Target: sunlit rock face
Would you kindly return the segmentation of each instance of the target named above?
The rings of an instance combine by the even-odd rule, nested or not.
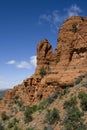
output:
[[[57,40],[58,42],[55,50],[52,53],[52,47],[48,40],[46,39],[45,39],[41,41],[37,44],[37,64],[35,72],[31,77],[24,80],[23,83],[20,84],[16,86],[11,90],[8,91],[2,102],[1,107],[2,105],[1,110],[5,111],[4,110],[8,105],[7,106],[6,103],[9,104],[13,98],[14,100],[16,96],[19,96],[24,103],[25,104],[27,105],[28,104],[32,105],[37,103],[42,100],[43,100],[47,97],[52,93],[56,91],[63,91],[60,89],[63,89],[68,86],[73,86],[74,83],[76,78],[85,74],[86,72],[87,74],[87,18],[83,18],[78,16],[72,16],[64,22],[62,26],[60,28]],[[44,69],[47,73],[43,76],[40,75],[40,71],[43,67]]]

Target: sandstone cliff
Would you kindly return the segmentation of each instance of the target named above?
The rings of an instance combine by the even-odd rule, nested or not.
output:
[[[40,74],[39,73],[39,71],[42,66],[47,66],[49,62],[50,71],[51,71],[50,75],[47,76],[42,79],[42,84],[50,83],[51,84],[52,82],[56,82],[62,86],[72,85],[74,81],[78,76],[82,75],[87,72],[87,18],[83,18],[78,16],[79,17],[73,16],[71,18],[67,19],[61,27],[59,31],[58,37],[58,41],[57,46],[53,54],[52,53],[49,53],[49,58],[51,57],[51,61],[50,59],[48,59],[48,63],[42,64],[39,65],[38,57],[37,60],[38,65],[37,63],[36,73]],[[43,39],[43,43],[44,48],[46,46],[44,40]],[[39,48],[40,42],[38,45],[39,50],[40,50],[40,46]],[[37,53],[37,58],[38,56],[39,58],[39,53]],[[46,55],[44,60],[45,61],[46,59]],[[37,69],[38,67],[39,66],[39,69]],[[43,56],[43,51],[42,54]]]
[[[38,43],[37,48],[37,65],[36,70],[34,75],[27,79],[23,81],[23,83],[19,85],[14,87],[13,89],[8,91],[4,99],[3,100],[3,105],[7,105],[4,102],[6,101],[9,105],[10,100],[14,99],[17,95],[19,95],[25,104],[31,104],[29,105],[35,104],[41,100],[43,100],[49,95],[55,91],[62,91],[62,89],[68,86],[73,86],[74,84],[74,82],[78,77],[87,73],[87,18],[85,18],[73,16],[65,21],[63,25],[60,28],[58,36],[58,42],[55,50],[53,54],[52,49],[52,47],[50,43],[49,43],[47,39],[45,39]],[[43,68],[45,69],[41,71],[46,71],[45,75],[43,76],[41,76],[40,72]]]
[[[18,129],[19,126],[22,130],[26,130],[35,128],[35,130],[43,130],[47,129],[58,130],[65,129],[67,126],[67,129],[73,130],[78,129],[82,129],[87,130],[87,75],[87,18],[86,18],[74,16],[65,21],[64,23],[60,28],[57,40],[58,42],[55,50],[52,53],[52,47],[48,40],[44,39],[38,43],[37,48],[37,64],[35,72],[32,76],[26,79],[20,84],[16,86],[15,85],[13,89],[7,91],[4,98],[0,100],[0,127],[2,130],[3,126],[7,129]],[[68,106],[70,111],[69,116],[68,113],[67,108]],[[64,105],[66,101],[67,107],[64,109]],[[54,124],[50,124],[51,119],[53,120]],[[58,112],[59,109],[59,114],[60,118],[59,120],[58,114],[57,116]],[[25,122],[25,118],[28,119],[28,122]],[[82,101],[81,97],[85,99],[82,103]],[[46,119],[46,115],[51,118]],[[84,111],[83,107],[83,104],[85,109]],[[50,110],[55,110],[54,112]],[[74,107],[71,106],[74,105]],[[49,109],[49,111],[46,110]],[[28,112],[27,114],[25,113]],[[5,115],[7,114],[8,116]],[[84,123],[83,121],[84,118]],[[48,115],[47,114],[48,111]]]

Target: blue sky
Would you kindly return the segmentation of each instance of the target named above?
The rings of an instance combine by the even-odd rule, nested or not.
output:
[[[12,88],[15,85],[22,82],[25,78],[30,76],[34,73],[36,64],[36,51],[37,43],[42,40],[42,39],[47,38],[52,45],[54,50],[55,46],[56,48],[58,31],[59,28],[66,18],[68,18],[73,15],[80,15],[84,17],[86,17],[87,16],[86,11],[87,13],[87,1],[85,0],[43,0],[0,0],[0,89]]]

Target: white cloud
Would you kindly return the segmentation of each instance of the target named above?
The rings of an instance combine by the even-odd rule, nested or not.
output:
[[[29,70],[32,71],[33,69],[33,72],[36,66],[36,56],[31,56],[30,58],[29,56],[29,61],[22,61],[10,60],[7,62],[5,63],[10,66],[14,65],[16,67],[20,69],[31,69]],[[0,75],[0,89],[4,90],[2,89],[7,89],[14,88],[12,87],[20,83],[24,80],[24,78],[28,77],[32,74],[30,71],[30,74],[27,74],[29,75],[25,77],[25,76],[18,80],[19,79],[15,80],[17,79],[13,80],[14,79],[10,80],[12,79],[8,79]]]
[[[21,62],[16,64],[17,67],[19,68],[23,68],[30,69],[31,67],[30,63],[29,63],[25,61],[21,61]]]
[[[55,10],[52,12],[53,18],[54,23],[60,22],[60,18],[59,11],[57,10]]]
[[[9,81],[4,79],[5,80],[0,80],[0,90],[10,89],[14,86],[22,82],[22,80]]]
[[[15,60],[11,60],[6,63],[7,64],[16,64],[16,61]]]
[[[36,61],[36,56],[31,56],[30,59],[30,63],[36,67],[37,59]]]
[[[2,88],[4,86],[8,86],[9,83],[4,81],[0,80],[0,88]]]
[[[29,69],[37,67],[36,66],[36,56],[31,56],[29,59],[29,61],[18,61],[20,62],[13,60],[11,60],[6,63],[6,64],[10,65],[14,65],[18,68],[23,69]]]
[[[82,11],[80,7],[79,7],[75,4],[73,5],[71,5],[70,8],[64,10],[66,10],[67,11],[68,17],[73,16],[78,16]]]
[[[47,22],[51,22],[52,16],[49,14],[44,14],[40,16],[41,21],[42,20],[46,20]]]
[[[42,24],[45,22],[47,22],[50,26],[52,30],[54,27],[54,31],[56,29],[58,29],[57,26],[60,22],[62,17],[60,15],[58,10],[54,10],[54,11],[48,14],[49,13],[45,14],[42,14],[39,18],[39,23]]]
[[[61,10],[63,11],[55,10],[54,10],[50,13],[42,14],[39,18],[39,23],[42,24],[48,23],[48,24],[51,28],[51,30],[55,32],[59,30],[58,29],[61,24],[62,22],[63,24],[63,21],[71,16],[77,16],[81,14],[82,12],[83,11],[79,8],[81,7],[79,7],[75,4],[73,5],[72,5],[68,8]]]

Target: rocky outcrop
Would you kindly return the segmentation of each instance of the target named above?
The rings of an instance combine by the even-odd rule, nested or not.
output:
[[[37,49],[37,63],[36,72],[34,73],[39,74],[41,68],[44,67],[46,70],[50,65],[51,67],[52,57],[52,47],[50,43],[49,43],[47,39],[42,40],[39,44],[38,42]]]
[[[78,77],[87,73],[87,18],[77,17],[79,16],[73,16],[64,22],[59,31],[58,37],[58,41],[57,46],[53,54],[52,51],[52,47],[50,43],[49,43],[47,39],[45,39],[38,43],[37,48],[37,65],[36,70],[34,75],[27,79],[23,81],[23,83],[19,85],[14,87],[13,89],[8,92],[7,93],[5,99],[4,97],[4,101],[7,100],[7,102],[10,102],[10,100],[15,98],[18,94],[20,98],[21,96],[22,101],[26,104],[31,104],[29,105],[35,104],[41,100],[45,99],[45,98],[53,92],[56,91],[62,91],[60,90],[68,86],[73,86],[73,85],[75,81]],[[43,68],[47,71],[48,68],[50,68],[50,73],[47,73],[45,76],[41,77],[40,73],[40,69]]]
[[[55,50],[52,59],[53,57],[54,64],[51,64],[51,74],[44,78],[42,82],[45,84],[46,83],[51,84],[53,82],[57,82],[60,86],[64,86],[71,85],[71,87],[73,82],[74,84],[74,81],[78,76],[83,75],[87,72],[87,18],[83,18],[78,16],[72,16],[72,17],[65,21],[63,25],[61,27],[59,31],[58,37],[58,41],[57,46]]]
[[[82,64],[81,58],[82,59],[84,59],[84,61],[87,57],[87,20],[82,18],[83,17],[80,17],[72,16],[70,19],[66,20],[64,24],[61,26],[58,37],[58,43],[54,53],[54,58],[58,57],[58,61],[61,61],[59,62],[64,63],[65,61],[66,65],[72,63],[70,62],[75,62],[76,64],[75,59],[77,62],[78,58],[80,60],[80,64]]]
[[[52,53],[52,48],[49,42],[45,39],[40,42],[37,47],[37,62],[36,73],[39,74],[40,69],[43,65],[46,69],[49,66],[51,68],[51,72],[56,74],[58,71],[58,73],[62,70],[66,70],[71,68],[72,69],[80,68],[80,71],[83,71],[86,69],[87,60],[87,19],[77,16],[72,16],[71,18],[67,19],[61,27],[59,31],[58,37],[58,41],[57,46],[53,54]],[[85,69],[83,70],[83,65]]]

